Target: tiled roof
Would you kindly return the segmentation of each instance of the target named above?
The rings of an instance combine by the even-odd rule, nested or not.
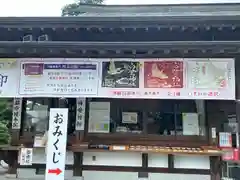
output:
[[[117,16],[121,17],[130,16],[136,17],[137,16],[219,16],[240,15],[240,3],[236,4],[231,3],[229,4],[193,4],[175,5],[177,4],[169,5],[90,5],[82,4],[80,7],[82,12],[86,12],[83,14],[80,15],[82,16],[91,16],[110,17]]]

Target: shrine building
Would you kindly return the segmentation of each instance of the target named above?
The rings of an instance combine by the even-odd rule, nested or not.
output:
[[[3,160],[9,164],[8,174],[27,177],[20,172],[27,171],[29,176],[44,176],[46,165],[45,147],[42,143],[43,136],[47,132],[50,108],[68,108],[67,147],[65,178],[91,180],[133,180],[142,179],[156,180],[160,179],[199,180],[219,180],[223,177],[236,177],[231,168],[239,162],[239,130],[240,106],[239,102],[240,92],[238,80],[240,80],[239,60],[240,48],[240,4],[190,4],[186,5],[99,5],[95,6],[81,5],[81,9],[84,13],[77,17],[0,17],[0,97],[5,98],[14,98],[10,146],[0,147]],[[20,165],[19,151],[23,147],[33,149],[31,165]]]

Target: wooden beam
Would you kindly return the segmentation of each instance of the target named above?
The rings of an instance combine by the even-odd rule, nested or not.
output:
[[[221,158],[219,157],[210,157],[210,166],[211,176],[211,180],[221,180]]]

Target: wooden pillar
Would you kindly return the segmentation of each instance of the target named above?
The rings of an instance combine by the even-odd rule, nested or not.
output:
[[[84,139],[85,120],[86,118],[85,114],[86,112],[86,102],[87,102],[86,98],[76,98],[76,116],[75,131],[76,141],[75,139],[76,146],[81,147],[82,143]],[[73,176],[83,179],[82,171],[83,157],[83,152],[74,152]]]
[[[17,177],[17,173],[18,161],[18,150],[9,150],[8,153],[9,160],[8,161],[8,167],[7,176],[13,177],[13,178]]]
[[[23,114],[23,99],[21,98],[15,98],[13,100],[12,113],[12,117],[11,136],[11,141],[10,143],[12,146],[19,146],[20,134],[21,125]],[[8,165],[9,163],[8,172],[8,176],[12,176],[16,177],[17,175],[18,157],[19,152],[17,147],[16,148],[15,150],[11,148],[11,150],[8,150]]]
[[[214,156],[215,157],[210,157],[210,166],[211,176],[211,180],[221,180],[221,168],[222,170],[221,165],[221,158],[217,156],[216,157]]]
[[[142,167],[144,170],[140,172],[138,172],[138,179],[140,180],[144,179],[142,180],[145,180],[149,178],[149,174],[147,170],[148,166],[148,154],[147,153],[143,153],[142,156]]]

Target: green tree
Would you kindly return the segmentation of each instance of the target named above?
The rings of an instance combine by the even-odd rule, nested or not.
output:
[[[104,0],[78,0],[77,2],[70,4],[65,5],[62,9],[62,16],[77,16],[83,13],[85,12],[81,11],[81,6],[82,4],[95,5],[103,4]]]
[[[12,108],[11,103],[12,105],[12,99],[11,101],[8,99],[0,99],[0,145],[4,145],[9,143],[10,137],[9,126],[11,125],[12,117]]]

